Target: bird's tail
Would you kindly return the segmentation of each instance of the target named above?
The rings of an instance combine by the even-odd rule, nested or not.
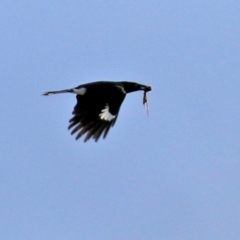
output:
[[[47,96],[55,94],[66,93],[73,93],[73,89],[64,89],[66,90],[52,91],[46,92],[41,95],[46,96]]]

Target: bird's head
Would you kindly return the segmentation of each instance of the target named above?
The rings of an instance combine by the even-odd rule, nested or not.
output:
[[[132,82],[121,82],[121,83],[123,86],[126,93],[130,93],[135,91],[139,91],[141,90],[145,92],[151,91],[152,89],[152,87],[151,86],[143,85],[138,83]]]

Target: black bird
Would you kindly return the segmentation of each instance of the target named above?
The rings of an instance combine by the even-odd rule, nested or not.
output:
[[[140,90],[144,91],[144,97],[143,104],[147,103],[146,92],[150,91],[152,90],[151,86],[144,85],[133,82],[122,81],[122,82],[99,81],[97,82],[93,82],[80,85],[74,88],[57,91],[50,91],[43,94],[45,96],[61,93],[76,93],[77,102],[72,113],[74,115],[69,121],[69,125],[68,129],[72,129],[71,134],[77,133],[76,140],[78,139],[86,133],[85,142],[92,138],[97,141],[102,134],[104,139],[107,135],[109,130],[116,122],[121,105],[127,93],[129,93]]]

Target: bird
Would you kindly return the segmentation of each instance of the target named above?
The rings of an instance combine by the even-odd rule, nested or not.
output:
[[[94,139],[96,143],[102,135],[102,139],[105,139],[108,133],[110,128],[113,127],[117,120],[121,105],[123,102],[127,94],[137,91],[144,91],[144,95],[143,104],[147,105],[147,100],[146,93],[152,90],[151,86],[140,84],[135,82],[123,81],[115,82],[117,81],[98,81],[94,82],[86,83],[73,88],[56,91],[50,91],[43,93],[44,96],[48,96],[56,94],[65,93],[71,93],[76,94],[76,98],[77,102],[72,112],[73,116],[69,121],[68,129],[71,130],[71,135],[76,134],[75,139],[77,140],[85,134],[84,142],[86,142],[90,139]]]

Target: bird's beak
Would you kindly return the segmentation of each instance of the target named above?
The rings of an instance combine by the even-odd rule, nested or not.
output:
[[[152,87],[150,86],[143,86],[142,89],[143,90],[146,92],[148,92],[152,90]]]

